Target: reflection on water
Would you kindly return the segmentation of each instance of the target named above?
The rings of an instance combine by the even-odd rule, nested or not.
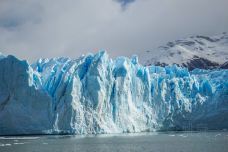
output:
[[[83,152],[122,152],[120,151],[127,152],[193,152],[227,152],[228,146],[228,132],[168,132],[164,133],[151,133],[129,134],[102,135],[92,136],[93,135],[85,136],[42,136],[30,137],[32,136],[24,137],[20,136],[16,137],[0,137],[0,152],[41,152],[45,151],[50,152],[74,152],[78,151]]]

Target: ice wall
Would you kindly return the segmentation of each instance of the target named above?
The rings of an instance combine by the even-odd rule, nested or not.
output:
[[[209,129],[221,129],[228,128],[228,70],[195,70],[191,72],[184,68],[180,68],[176,66],[162,67],[155,66],[145,67],[140,65],[136,56],[131,59],[120,57],[113,60],[109,58],[106,52],[102,51],[96,54],[90,54],[73,60],[68,58],[41,59],[30,66],[26,61],[20,61],[13,56],[9,56],[0,60],[0,134],[39,133],[64,133],[75,134],[108,133],[137,132],[148,131],[185,129],[191,124],[191,128],[186,129],[196,129],[201,123]]]

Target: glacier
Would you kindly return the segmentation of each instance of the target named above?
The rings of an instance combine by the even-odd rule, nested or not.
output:
[[[40,59],[36,62],[30,65],[27,61],[22,61],[11,55],[7,56],[0,55],[0,135],[41,134],[89,134],[120,133],[141,132],[167,130],[196,130],[203,126],[210,130],[219,129],[228,129],[228,70],[207,70],[197,69],[190,71],[186,68],[182,68],[175,65],[163,67],[157,66],[143,66],[139,64],[137,56],[131,58],[119,57],[115,59],[111,59],[105,51],[101,51],[95,54],[89,54],[76,59],[64,58]]]

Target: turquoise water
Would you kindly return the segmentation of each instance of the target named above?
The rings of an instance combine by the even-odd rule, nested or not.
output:
[[[228,152],[228,132],[168,132],[166,133],[154,133],[132,134],[125,134],[121,135],[117,134],[113,135],[83,136],[28,136],[6,137],[0,137],[0,152],[123,152],[187,152]]]

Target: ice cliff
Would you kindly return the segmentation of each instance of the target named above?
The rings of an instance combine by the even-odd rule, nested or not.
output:
[[[139,64],[136,56],[130,58],[120,57],[113,60],[109,58],[106,52],[100,51],[99,53],[86,55],[76,59],[63,58],[41,59],[31,65],[26,61],[21,61],[13,56],[0,56],[0,135],[25,134],[61,134],[63,133],[72,134],[112,133],[137,132],[163,130],[196,129],[203,126],[209,129],[228,129],[228,70],[202,70],[196,69],[190,72],[185,68],[181,68],[174,65],[165,67],[153,66],[144,67]]]

